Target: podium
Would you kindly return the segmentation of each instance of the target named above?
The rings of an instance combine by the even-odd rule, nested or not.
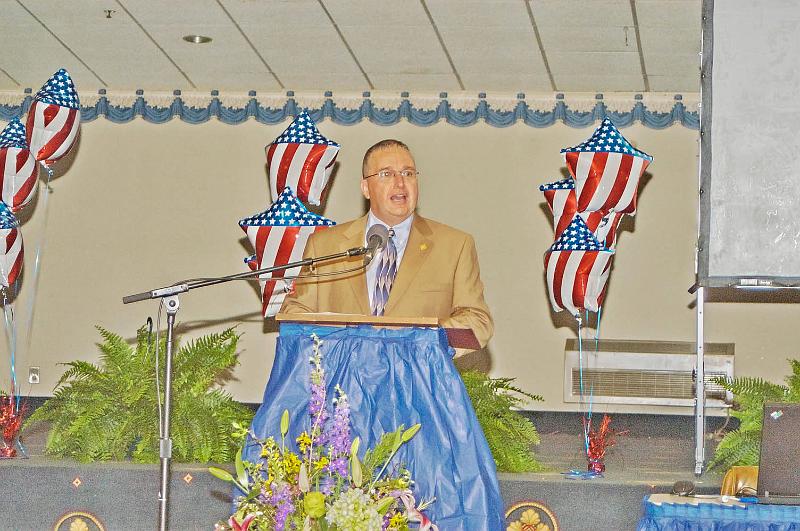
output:
[[[274,362],[262,403],[250,427],[258,438],[280,437],[280,419],[284,410],[289,410],[290,422],[288,443],[296,452],[295,437],[310,426],[308,410],[310,362],[315,334],[322,342],[321,351],[329,401],[337,384],[348,396],[351,412],[351,435],[361,437],[361,454],[376,444],[384,433],[393,431],[400,425],[421,424],[421,429],[411,441],[401,447],[393,462],[406,464],[415,482],[414,493],[417,500],[437,499],[425,512],[441,530],[504,530],[503,508],[493,459],[460,376],[453,363],[448,334],[435,319],[419,318],[412,319],[324,314],[279,314],[280,330]],[[243,459],[256,462],[260,446],[248,441],[243,452]]]

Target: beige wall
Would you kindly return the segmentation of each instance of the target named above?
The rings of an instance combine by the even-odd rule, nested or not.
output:
[[[251,122],[233,127],[214,121],[201,125],[131,123],[118,125],[102,119],[83,125],[80,146],[69,169],[60,164],[52,189],[32,339],[28,350],[24,334],[33,281],[33,260],[44,222],[42,195],[23,226],[26,248],[24,290],[15,304],[21,333],[17,357],[18,379],[26,383],[29,365],[41,366],[42,383],[29,389],[32,396],[49,395],[63,368],[56,364],[75,359],[97,360],[95,323],[129,337],[158,308],[154,301],[122,306],[121,296],[188,278],[244,271],[241,258],[250,252],[236,220],[265,209],[269,203],[262,147],[285,128]],[[343,127],[326,121],[319,125],[323,133],[343,144],[325,215],[339,222],[360,215],[364,205],[358,190],[361,155],[373,141],[390,136],[405,140],[414,150],[422,174],[420,212],[475,234],[489,302],[497,325],[486,356],[474,356],[465,362],[491,366],[492,375],[516,377],[521,387],[546,398],[536,409],[576,409],[562,401],[564,339],[575,336],[569,319],[550,313],[542,271],[542,258],[553,234],[538,185],[561,177],[564,170],[558,149],[584,140],[592,131],[558,125],[540,130],[522,125],[502,129],[481,125],[463,128],[441,124],[425,128],[403,123],[389,128],[366,123]],[[658,131],[637,124],[622,131],[633,143],[656,157],[642,191],[635,224],[621,234],[602,324],[602,337],[612,339],[693,340],[695,315],[687,289],[693,282],[694,244],[696,228],[697,132],[678,126]],[[239,282],[183,294],[179,320],[194,336],[237,323],[242,334],[240,364],[228,388],[238,400],[259,402],[271,366],[275,343],[274,326],[259,319],[260,304],[253,284]],[[794,356],[796,307],[789,304],[711,304],[707,309],[707,340],[736,342],[736,372],[779,381],[788,370],[785,358]],[[8,387],[8,349],[0,351],[0,386]]]

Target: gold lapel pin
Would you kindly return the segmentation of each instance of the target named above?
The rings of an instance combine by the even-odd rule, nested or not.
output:
[[[424,251],[427,250],[428,246],[427,244],[423,243],[419,246],[420,251]]]

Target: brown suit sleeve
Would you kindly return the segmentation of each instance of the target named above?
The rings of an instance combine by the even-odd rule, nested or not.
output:
[[[449,328],[468,328],[473,331],[482,347],[484,347],[493,334],[493,321],[487,304],[484,299],[484,288],[480,276],[480,270],[476,248],[472,236],[467,235],[459,256],[454,275],[454,284],[452,310],[450,317],[442,321],[442,326]],[[457,349],[456,356],[462,355],[469,350]]]
[[[281,313],[315,313],[319,311],[318,306],[318,288],[316,279],[297,279],[294,283],[293,288],[289,294],[285,298],[280,310]],[[314,234],[309,239],[303,253],[303,259],[315,256]],[[309,274],[310,270],[308,266],[304,266],[301,270],[300,276],[305,276]]]

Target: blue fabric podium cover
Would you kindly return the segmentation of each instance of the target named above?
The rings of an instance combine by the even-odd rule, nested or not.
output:
[[[341,386],[350,400],[352,437],[360,436],[362,441],[360,455],[375,444],[383,433],[394,431],[401,423],[407,427],[421,422],[421,429],[412,440],[402,447],[392,462],[402,462],[409,468],[416,483],[413,489],[417,502],[435,497],[436,501],[424,511],[441,530],[504,530],[503,508],[493,459],[459,374],[452,361],[444,330],[425,328],[380,329],[369,326],[338,327],[285,323],[281,326],[275,360],[262,403],[253,420],[252,428],[257,437],[280,436],[280,419],[284,409],[290,412],[290,438],[296,436],[310,425],[308,416],[310,357],[313,351],[312,332],[323,341],[321,349],[326,376],[329,405],[336,384]],[[247,444],[243,453],[245,460],[258,460],[259,445]]]
[[[800,506],[750,504],[743,507],[708,503],[690,504],[681,504],[671,503],[655,504],[648,501],[648,497],[644,497],[644,514],[638,525],[637,531],[800,531]]]

